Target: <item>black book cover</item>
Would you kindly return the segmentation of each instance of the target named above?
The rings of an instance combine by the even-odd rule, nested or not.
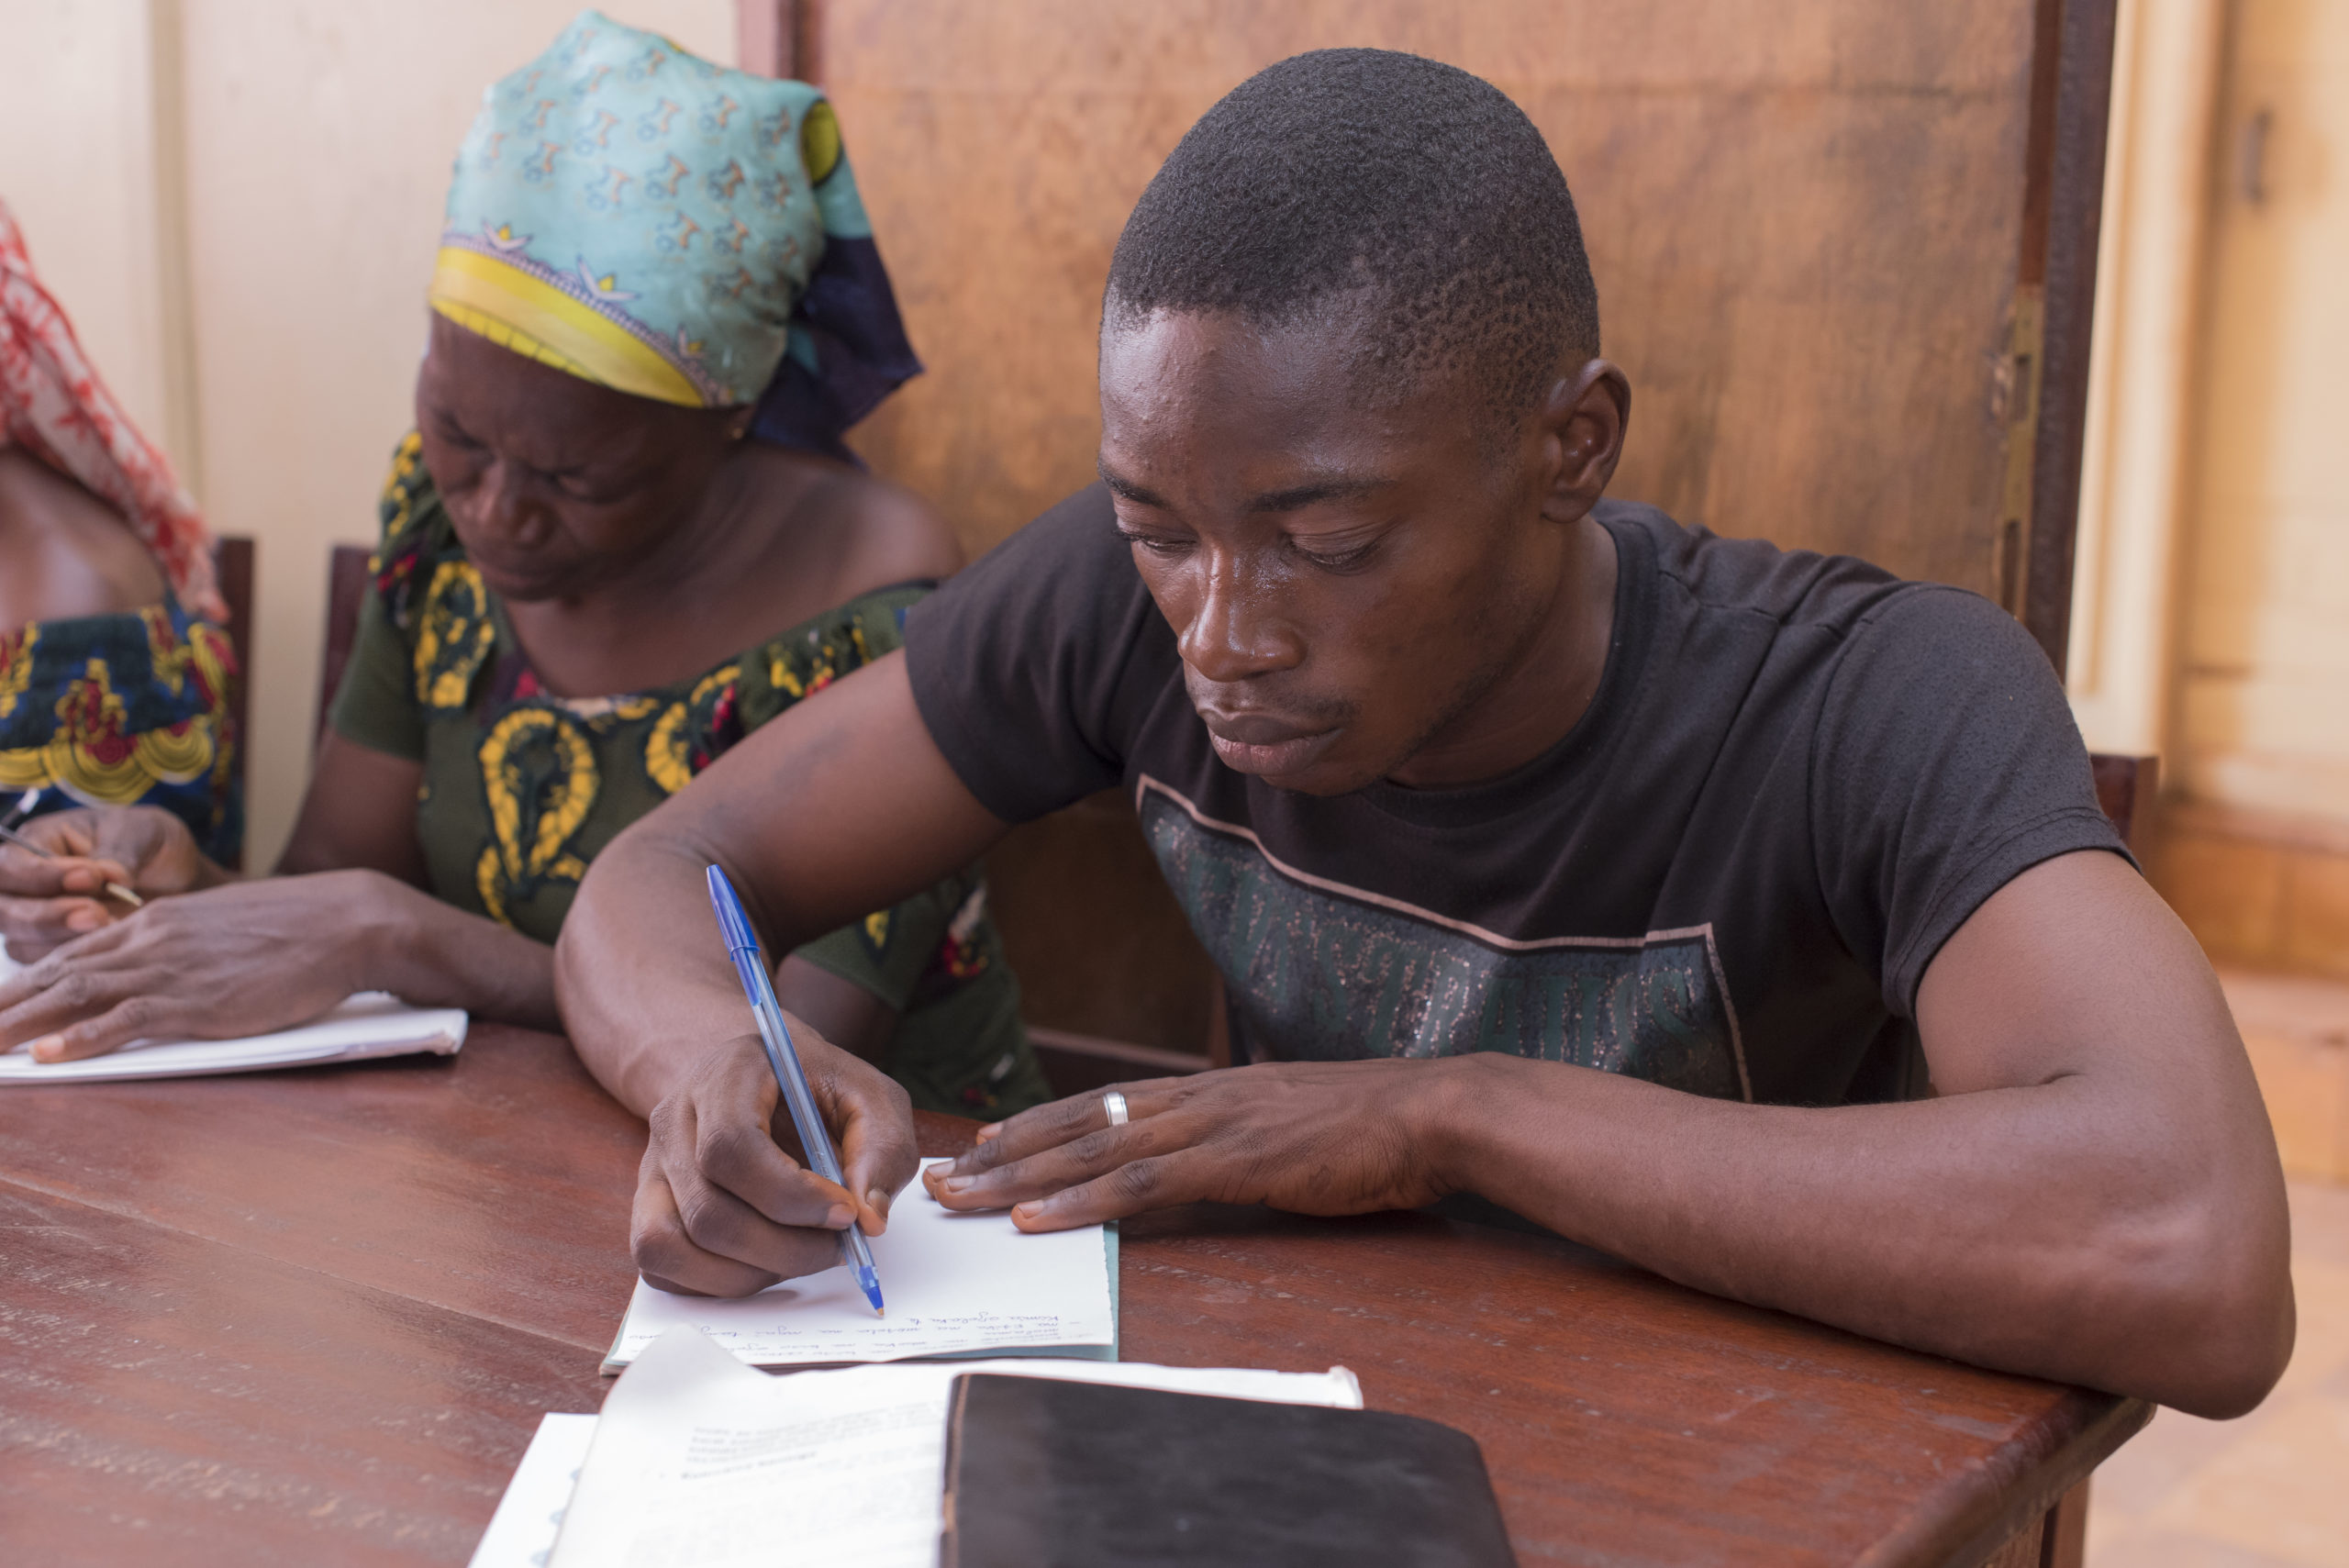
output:
[[[1017,1376],[970,1373],[956,1380],[948,1419],[941,1568],[1135,1568],[1161,1564],[1218,1564],[1234,1568],[1388,1564],[1416,1568],[1513,1568],[1514,1561],[1478,1446],[1465,1433],[1420,1418]]]

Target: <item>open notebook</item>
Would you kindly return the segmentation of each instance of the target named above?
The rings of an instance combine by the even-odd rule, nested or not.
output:
[[[954,1377],[973,1370],[1359,1410],[1363,1398],[1354,1374],[1341,1367],[1319,1374],[1064,1361],[966,1362],[860,1367],[771,1378],[726,1355],[706,1337],[682,1327],[650,1347],[606,1400],[601,1417],[550,1416],[540,1429],[472,1562],[472,1568],[518,1568],[551,1560],[552,1568],[659,1562],[670,1568],[728,1568],[787,1561],[874,1568],[932,1568],[938,1550],[947,1407]]]
[[[462,1009],[417,1009],[383,992],[356,994],[315,1020],[296,1028],[243,1039],[200,1040],[142,1040],[106,1055],[70,1062],[39,1063],[22,1050],[0,1053],[0,1088],[12,1084],[104,1081],[223,1073],[335,1062],[420,1052],[453,1055],[463,1044],[469,1016]],[[18,967],[0,950],[0,979]]]
[[[871,1241],[888,1310],[876,1318],[844,1266],[781,1284],[752,1296],[729,1300],[673,1295],[640,1282],[603,1371],[618,1372],[670,1329],[696,1328],[748,1363],[771,1366],[850,1363],[985,1354],[1116,1359],[1116,1232],[1099,1225],[1042,1235],[1019,1232],[1006,1211],[966,1214],[944,1209],[918,1181],[898,1195],[885,1233]]]

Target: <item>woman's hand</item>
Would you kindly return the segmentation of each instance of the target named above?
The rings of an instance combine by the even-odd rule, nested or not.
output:
[[[951,1164],[923,1172],[924,1183],[944,1207],[956,1209],[1009,1208],[1023,1230],[1062,1229],[1195,1201],[1260,1204],[1300,1213],[1335,1215],[1423,1206],[1453,1190],[1442,1169],[1449,1120],[1461,1107],[1465,1058],[1264,1064],[1120,1085],[1130,1122],[1111,1127],[1098,1093],[1052,1102],[980,1130],[977,1146]]]
[[[909,1099],[903,1088],[862,1060],[832,1046],[804,1027],[793,1030],[815,1102],[839,1144],[845,1186],[827,1181],[793,1157],[800,1146],[757,1036],[741,1036],[709,1050],[685,1082],[652,1108],[630,1231],[633,1256],[647,1283],[671,1292],[721,1296],[749,1296],[782,1279],[823,1271],[840,1262],[840,1233],[852,1223],[878,1235],[894,1195],[910,1180],[918,1164]]]
[[[150,898],[184,893],[210,884],[219,874],[203,857],[183,820],[166,811],[151,806],[79,808],[37,817],[16,830],[53,853],[47,860],[16,844],[0,842],[0,940],[17,961],[28,963],[77,938],[100,929],[132,912],[131,906],[104,894],[104,884],[114,880]]]
[[[57,948],[0,984],[0,1051],[29,1042],[35,1058],[50,1062],[100,1055],[140,1038],[237,1038],[306,1022],[364,985],[373,940],[388,928],[385,914],[398,889],[373,872],[341,872],[235,884],[153,902]]]

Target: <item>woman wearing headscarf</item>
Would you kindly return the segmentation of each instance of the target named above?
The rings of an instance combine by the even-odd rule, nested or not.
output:
[[[212,539],[164,456],[133,426],[83,353],[65,313],[39,281],[14,217],[0,204],[0,824],[83,806],[148,805],[168,814],[214,860],[234,860],[241,835],[229,702],[235,663],[213,574]]]
[[[535,61],[493,86],[455,163],[416,396],[417,429],[397,445],[383,499],[373,587],[302,812],[276,878],[231,884],[173,819],[124,811],[81,827],[95,842],[56,876],[55,895],[0,909],[13,948],[53,953],[0,990],[0,1048],[28,1040],[42,1059],[95,1054],[142,1034],[230,1035],[284,1026],[364,987],[554,1029],[551,944],[587,863],[608,840],[793,702],[898,647],[905,613],[961,556],[931,509],[856,467],[841,433],[919,366],[905,339],[830,106],[815,87],[726,70],[589,11]],[[975,870],[863,918],[786,958],[777,977],[785,1004],[834,1040],[881,1061],[921,1106],[998,1118],[1046,1097]],[[110,873],[159,898],[128,916],[87,895]]]

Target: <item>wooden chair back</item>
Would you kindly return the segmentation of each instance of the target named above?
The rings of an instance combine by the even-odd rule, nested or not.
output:
[[[242,795],[247,786],[250,736],[249,722],[250,695],[254,667],[254,615],[255,541],[248,536],[217,537],[214,546],[214,567],[220,592],[228,610],[226,629],[238,660],[239,673],[231,684],[228,700],[233,737],[229,768],[232,787]],[[233,868],[242,869],[241,847]]]
[[[314,741],[322,740],[328,726],[330,710],[355,641],[360,614],[370,582],[370,550],[365,546],[336,545],[330,550],[319,684],[314,727]]]

